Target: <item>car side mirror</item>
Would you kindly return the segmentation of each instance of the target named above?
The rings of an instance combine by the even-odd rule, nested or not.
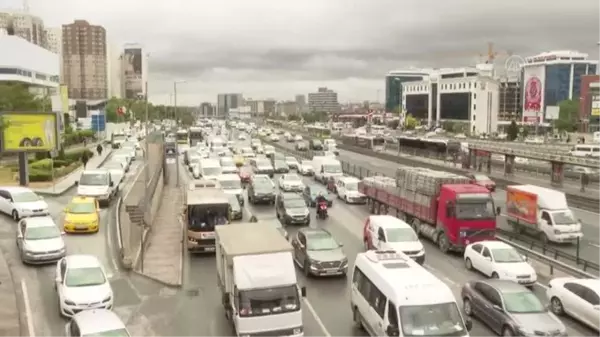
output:
[[[471,318],[466,317],[468,318],[465,319],[465,326],[467,330],[467,331],[471,331],[472,327],[473,327],[473,323],[471,319]]]
[[[500,215],[501,213],[501,208],[499,205],[496,209],[496,215]]]
[[[399,335],[399,328],[396,326],[391,324],[387,326],[386,331],[387,336],[394,337],[400,336]]]
[[[306,297],[307,295],[307,290],[305,286],[304,286],[300,288],[301,294],[302,297]]]

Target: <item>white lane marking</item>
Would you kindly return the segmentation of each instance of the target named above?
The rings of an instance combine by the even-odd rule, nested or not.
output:
[[[307,298],[303,298],[303,300],[306,306],[309,310],[315,319],[320,328],[325,336],[327,337],[331,337],[332,336],[329,332],[324,324],[318,315],[316,311],[312,305]]]
[[[32,337],[36,336],[34,328],[33,318],[30,301],[29,298],[28,289],[26,283],[24,279],[22,279],[21,282],[22,293],[24,304],[28,332],[28,336]]]
[[[600,245],[593,243],[589,243],[588,241],[588,245],[592,246],[596,248],[600,248]]]

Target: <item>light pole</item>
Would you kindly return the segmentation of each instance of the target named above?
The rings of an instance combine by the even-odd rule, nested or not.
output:
[[[173,89],[174,113],[175,124],[178,125],[177,110],[177,84],[184,83],[186,82],[181,80],[179,81],[174,81],[173,84]],[[179,187],[180,185],[180,161],[179,157],[180,157],[178,146],[178,142],[176,142],[176,186]]]

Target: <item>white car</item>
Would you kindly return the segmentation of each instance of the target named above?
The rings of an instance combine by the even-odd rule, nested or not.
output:
[[[111,158],[112,161],[114,161],[122,163],[124,168],[125,172],[129,172],[131,161],[129,156],[125,154],[113,154]]]
[[[273,155],[274,155],[275,151],[275,148],[273,146],[269,145],[265,145],[264,148],[264,154],[268,156]]]
[[[255,152],[258,154],[264,154],[265,152],[265,150],[262,145],[259,145],[255,147]]]
[[[579,279],[570,277],[554,278],[549,282],[546,294],[550,304],[550,308],[553,313],[557,315],[565,314],[581,322],[598,331],[600,330],[600,321],[599,317],[600,313],[600,279]]]
[[[39,196],[27,187],[0,187],[0,212],[4,213],[11,216],[16,222],[23,217],[49,215],[49,208],[47,203],[43,199],[43,197]]]
[[[287,164],[290,169],[296,169],[296,171],[299,167],[299,163],[297,159],[295,157],[291,156],[286,156],[285,159],[286,164]]]
[[[299,192],[303,191],[305,186],[303,182],[301,177],[296,174],[290,173],[292,174],[284,174],[279,177],[278,184],[280,189],[286,192],[290,192],[292,191]]]
[[[358,184],[360,180],[354,177],[343,176],[336,179],[335,185],[337,194],[340,199],[349,204],[361,204],[366,202],[366,196],[358,191]]]
[[[489,277],[514,281],[525,286],[531,287],[537,282],[537,274],[533,267],[517,252],[515,248],[501,241],[481,241],[469,245],[465,248],[464,257],[465,266],[469,270],[476,270]]]
[[[243,141],[247,140],[246,139],[246,135],[242,133],[238,135],[238,140]]]
[[[232,157],[221,157],[219,161],[222,169],[222,174],[237,174],[238,170]]]
[[[240,151],[242,156],[245,158],[255,158],[256,156],[255,152],[249,147],[245,147],[247,148],[242,148]]]
[[[274,134],[273,133],[270,137],[270,140],[274,142],[278,142],[280,139],[278,135]]]
[[[303,137],[300,135],[296,135],[294,138],[295,141],[298,142],[303,140]]]
[[[283,136],[287,139],[288,138],[292,136],[290,132],[285,132]]]
[[[365,223],[364,235],[363,239],[366,250],[387,250],[400,251],[419,263],[423,264],[425,260],[425,250],[417,235],[412,227],[402,220],[390,215],[370,215]]]
[[[131,336],[127,329],[127,327],[115,312],[103,309],[96,309],[92,310],[85,310],[78,313],[72,317],[70,322],[65,325],[65,336],[70,337],[97,336]]]
[[[122,162],[114,161],[109,161],[101,166],[103,167],[101,168],[107,169],[110,173],[111,177],[116,184],[118,184],[122,182],[125,176],[125,170],[124,165]]]
[[[299,166],[298,170],[300,174],[305,176],[314,175],[314,169],[312,165],[312,161],[308,160],[302,160]]]
[[[58,261],[56,268],[55,287],[58,297],[58,301],[61,315],[69,317],[83,310],[98,309],[103,309],[112,310],[114,298],[113,291],[104,268],[96,256],[89,255],[69,255]]]
[[[17,246],[19,250],[22,263],[33,264],[54,263],[65,256],[66,250],[63,234],[50,216],[36,217],[25,218],[20,220],[17,229]]]

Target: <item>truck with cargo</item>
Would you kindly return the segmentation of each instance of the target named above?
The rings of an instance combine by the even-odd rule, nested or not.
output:
[[[506,207],[507,221],[517,233],[523,233],[532,234],[539,237],[543,242],[572,243],[580,239],[583,235],[581,231],[581,225],[580,221],[576,219],[568,206],[564,192],[542,187],[531,185],[517,185],[507,187],[506,192]]]
[[[462,251],[469,243],[495,238],[496,220],[496,215],[500,211],[494,209],[494,201],[489,191],[484,187],[472,184],[468,178],[447,172],[411,167],[399,167],[396,173],[396,178],[377,176],[364,178],[359,184],[359,191],[365,195],[370,212],[374,214],[389,214],[394,215],[410,224],[418,235],[428,238],[438,245],[441,251],[445,253],[449,251]]]
[[[314,177],[315,180],[325,184],[332,178],[343,176],[341,165],[339,161],[333,157],[329,156],[314,156],[312,160],[312,166],[314,169],[315,174]]]
[[[225,226],[229,221],[228,217],[230,213],[230,203],[229,198],[225,192],[221,189],[217,182],[206,180],[196,180],[191,182],[185,192],[184,199],[184,211],[183,218],[184,222],[187,226],[187,249],[192,253],[210,253],[215,251],[215,228],[219,226]]]
[[[237,336],[304,336],[302,313],[302,297],[306,296],[306,289],[298,287],[292,252],[293,248],[276,227],[268,223],[251,223],[233,224],[216,228],[216,252],[217,280],[226,317],[232,324]]]

